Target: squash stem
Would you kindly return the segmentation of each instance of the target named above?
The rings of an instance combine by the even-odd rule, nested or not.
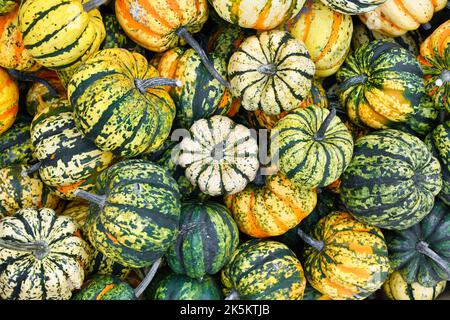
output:
[[[40,163],[42,162],[38,162],[30,167],[30,168],[22,170],[21,175],[23,177],[27,177],[31,175],[39,170],[42,164]]]
[[[146,289],[151,282],[155,275],[158,269],[162,262],[162,258],[160,258],[154,262],[151,268],[147,274],[142,281],[134,291],[137,298],[139,298]]]
[[[326,131],[328,128],[331,122],[336,115],[336,110],[334,107],[327,116],[324,121],[321,125],[319,129],[314,135],[313,139],[316,141],[320,141],[324,139]]]
[[[110,0],[91,0],[84,4],[83,5],[83,9],[87,12],[99,7],[104,4]]]
[[[187,29],[183,27],[176,30],[176,34],[184,39],[186,43],[187,43],[196,51],[200,58],[203,64],[212,76],[223,85],[230,90],[230,85],[216,70],[203,49],[200,45],[192,36],[187,30]]]
[[[74,191],[74,195],[78,197],[88,201],[94,203],[100,207],[101,208],[103,208],[105,204],[106,200],[106,195],[98,195],[79,189],[78,189]]]
[[[157,86],[162,86],[181,87],[182,85],[180,80],[176,79],[171,79],[159,77],[153,77],[155,78],[144,79],[146,80],[139,79],[135,79],[135,85],[138,90],[142,93],[145,93],[149,88]]]
[[[230,293],[230,294],[226,296],[224,300],[237,300],[239,299],[239,295],[237,291],[233,289]]]
[[[42,241],[38,241],[30,243],[21,243],[16,241],[10,240],[0,239],[0,247],[10,250],[28,252],[33,253],[38,260],[41,260],[48,255],[49,251],[48,244]]]
[[[308,244],[314,248],[319,252],[321,252],[323,249],[325,245],[326,244],[322,241],[314,239],[308,235],[299,228],[298,228],[297,232],[301,239]]]
[[[268,76],[272,76],[276,74],[277,73],[277,69],[275,65],[273,64],[263,64],[265,65],[260,65],[257,69],[257,71],[263,74]]]
[[[10,69],[9,68],[8,72],[12,77],[20,81],[35,82],[36,82],[40,83],[46,87],[52,97],[58,97],[58,94],[56,90],[51,86],[49,82],[48,82],[44,79],[34,75],[30,74],[23,73],[16,70]]]
[[[429,249],[429,244],[424,241],[419,241],[416,245],[416,250],[420,253],[428,257],[434,261],[440,268],[442,268],[447,275],[447,280],[449,280],[450,278],[450,269],[447,262],[442,258],[435,252],[430,248]]]
[[[361,74],[350,78],[344,81],[338,85],[339,92],[340,91],[344,91],[356,85],[363,84],[367,82],[368,78],[369,77],[365,74]]]

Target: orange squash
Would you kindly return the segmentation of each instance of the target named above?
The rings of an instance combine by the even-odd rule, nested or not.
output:
[[[0,68],[0,134],[1,134],[10,128],[14,122],[18,111],[19,95],[19,90],[17,85],[14,81],[10,76],[6,70]]]

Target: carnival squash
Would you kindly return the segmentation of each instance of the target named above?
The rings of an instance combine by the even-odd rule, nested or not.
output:
[[[89,278],[83,285],[80,291],[73,296],[72,300],[136,300],[136,297],[133,288],[127,283],[112,275],[96,275]]]
[[[0,136],[0,167],[8,166],[14,164],[31,164],[35,158],[33,154],[33,148],[31,143],[30,134],[30,124],[26,122],[16,122],[13,126]]]
[[[395,271],[389,275],[382,288],[384,293],[389,300],[433,300],[437,298],[445,289],[446,285],[446,281],[442,281],[431,287],[425,287],[418,283],[408,284],[400,273]]]
[[[16,118],[17,113],[19,108],[19,89],[17,85],[5,69],[0,68],[0,135],[9,129],[13,124]]]
[[[366,12],[372,11],[387,0],[321,0],[322,2],[333,10],[339,12],[350,15],[359,14]]]

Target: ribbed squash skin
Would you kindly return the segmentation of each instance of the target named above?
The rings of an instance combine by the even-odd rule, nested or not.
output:
[[[418,29],[420,25],[429,22],[432,18],[434,13],[444,8],[448,0],[387,0],[385,3],[371,11],[363,14],[358,17],[371,29],[390,36],[400,36],[409,31]]]
[[[5,69],[0,68],[0,134],[1,134],[8,130],[13,124],[16,118],[19,106],[19,89],[17,85],[12,78],[8,74]]]
[[[366,126],[376,129],[388,128],[397,122],[406,122],[409,114],[413,113],[419,104],[424,92],[424,87],[420,65],[411,53],[397,44],[386,40],[376,40],[358,48],[355,52],[348,56],[345,63],[337,73],[337,80],[341,88],[339,95],[341,104],[346,107],[349,118],[357,125]]]
[[[117,163],[101,173],[97,178],[95,193],[106,196],[105,206],[101,208],[95,204],[91,204],[91,208],[85,228],[89,239],[95,248],[113,260],[125,266],[134,267],[142,267],[151,265],[164,254],[176,237],[179,225],[180,205],[180,196],[176,182],[164,168],[150,162],[139,160],[128,160]]]
[[[115,14],[104,14],[102,16],[105,28],[106,35],[104,40],[101,45],[100,49],[114,48],[122,48],[127,49],[133,51],[144,51],[138,45],[129,39],[123,30],[116,18]]]
[[[122,281],[118,278],[114,276],[110,275],[97,275],[92,277],[84,283],[80,291],[73,296],[72,300],[137,300],[132,287],[127,283]]]
[[[208,9],[207,0],[176,0],[172,1],[166,0],[161,1],[145,0],[117,0],[115,3],[115,10],[117,19],[126,33],[132,40],[148,50],[159,52],[163,52],[171,48],[183,45],[185,44],[184,40],[176,35],[175,31],[179,28],[184,27],[192,34],[199,32],[208,18]]]
[[[298,188],[282,174],[278,174],[267,177],[264,186],[260,187],[250,184],[242,191],[233,195],[225,196],[224,200],[225,204],[231,211],[240,231],[253,237],[262,238],[276,236],[283,234],[294,227],[310,214],[316,205],[317,201],[317,196],[316,191],[308,188]]]
[[[365,298],[380,288],[387,277],[389,269],[388,251],[381,229],[357,221],[347,212],[336,211],[321,219],[314,229],[311,236],[315,239],[325,242],[321,252],[308,245],[304,250],[304,263],[305,273],[309,283],[318,291],[334,300],[341,300],[345,299],[360,300]]]
[[[58,106],[45,109],[33,119],[31,126],[31,139],[34,149],[34,153],[37,159],[42,163],[39,172],[41,179],[48,185],[54,187],[64,194],[64,191],[74,190],[90,176],[104,169],[110,165],[114,158],[113,153],[103,151],[97,148],[95,144],[85,138],[75,125],[72,111],[66,102]],[[71,194],[67,193],[66,198],[74,198]]]
[[[30,124],[25,122],[16,122],[13,126],[0,136],[0,167],[4,167],[13,164],[29,164],[34,161],[33,148],[31,143],[30,134]]]
[[[230,92],[215,79],[211,75],[200,60],[200,56],[192,49],[176,48],[165,52],[160,59],[158,66],[158,71],[161,77],[177,79],[183,84],[179,87],[175,87],[168,89],[177,109],[176,116],[176,126],[188,129],[197,120],[210,117],[214,115],[226,115],[231,107],[232,99]],[[210,60],[220,75],[226,79],[226,65],[225,60],[216,54],[211,54]]]
[[[422,98],[420,103],[413,113],[409,115],[408,119],[406,123],[398,123],[397,129],[422,137],[426,135],[434,129],[439,123],[439,117],[440,111],[438,106],[425,94]]]
[[[82,199],[76,199],[74,200],[69,202],[61,213],[61,215],[67,216],[69,217],[80,225],[80,226],[82,230],[84,226],[89,212],[89,206],[90,208],[89,202],[86,201]]]
[[[339,12],[350,15],[363,13],[373,10],[386,1],[387,0],[321,0],[322,2],[333,10]]]
[[[441,191],[438,195],[446,204],[450,206],[450,121],[448,121],[438,126],[425,138],[425,142],[428,148],[439,161],[441,165],[442,181],[442,187]]]
[[[226,291],[236,292],[241,300],[301,300],[303,296],[306,283],[302,266],[292,251],[285,245],[276,241],[260,240],[250,240],[240,245],[241,246],[235,252],[227,266],[222,270],[221,279]]]
[[[91,254],[92,258],[90,262],[85,271],[87,275],[104,275],[108,276],[111,275],[119,278],[124,281],[130,273],[132,269],[124,266],[120,264],[109,258],[100,252],[95,250]]]
[[[24,169],[28,169],[29,166],[14,164],[0,169],[0,216],[15,214],[18,210],[25,208],[34,207],[38,208],[43,207],[52,208],[52,209],[56,208],[59,202],[59,198],[45,185],[41,181],[36,173],[28,177],[23,177],[21,174]]]
[[[186,168],[185,174],[188,179],[193,185],[198,186],[203,193],[213,196],[236,193],[244,189],[247,184],[255,178],[259,165],[258,156],[258,147],[257,142],[250,130],[242,125],[235,123],[227,117],[217,115],[207,119],[201,119],[195,122],[190,129],[190,136],[184,137],[180,145],[180,155],[177,161],[182,166]]]
[[[400,230],[408,228],[417,223],[432,210],[434,202],[434,198],[442,188],[441,170],[438,160],[434,157],[421,140],[411,135],[397,130],[388,129],[371,133],[357,140],[354,150],[353,159],[341,178],[341,200],[350,212],[359,220],[385,229]]]
[[[150,298],[153,300],[222,300],[222,294],[219,286],[213,278],[209,276],[206,276],[202,279],[193,279],[187,276],[175,274],[172,273],[163,278],[157,285],[157,286],[150,294]]]
[[[38,82],[34,82],[29,89],[26,96],[26,108],[28,113],[33,116],[41,112],[46,108],[54,104],[58,104],[59,100],[67,100],[67,93],[56,72],[52,71],[42,71],[44,72],[39,72],[38,76],[42,78],[48,82],[57,92],[57,96],[52,96],[47,88],[42,84]]]
[[[0,66],[9,69],[15,69],[21,71],[34,71],[40,68],[39,66],[28,51],[24,47],[21,34],[19,30],[18,14],[19,6],[17,6],[10,12],[0,17]],[[0,4],[0,12],[3,8]]]
[[[307,284],[305,288],[303,299],[304,300],[332,300],[332,299],[325,295],[314,289],[311,285]]]
[[[244,28],[250,28],[260,30],[270,30],[280,25],[298,13],[304,4],[306,0],[293,0],[281,1],[265,0],[256,2],[251,0],[209,0],[210,3],[221,18],[233,24],[238,25]]]
[[[37,259],[33,253],[11,250],[0,248],[0,268],[3,272],[0,281],[0,295],[1,299],[16,300],[66,300],[70,298],[73,290],[81,287],[84,279],[84,273],[83,269],[90,259],[88,245],[80,236],[78,225],[69,218],[56,215],[53,210],[45,208],[41,209],[33,209],[29,208],[20,210],[15,216],[7,217],[0,220],[0,238],[21,242],[31,242],[42,241],[48,244],[49,250],[48,254],[41,260]]]
[[[450,21],[448,20],[440,26],[421,44],[419,60],[423,69],[425,85],[425,92],[430,96],[431,96],[436,105],[445,107],[450,112],[450,44]]]
[[[100,13],[96,8],[86,13],[82,4],[88,2],[88,0],[77,1],[73,0],[24,0],[20,7],[19,14],[20,29],[25,47],[34,59],[42,65],[48,68],[58,70],[73,67],[78,65],[94,54],[99,48],[105,37],[105,30]]]
[[[426,287],[421,285],[417,283],[408,284],[399,272],[395,271],[389,275],[382,288],[386,296],[389,300],[433,300],[437,298],[445,289],[446,285],[446,281],[440,282],[434,286],[430,287]]]
[[[0,0],[0,14],[2,15],[11,12],[16,6],[19,1],[17,0]]]
[[[316,139],[315,135],[319,131],[320,127],[330,112],[326,109],[312,105],[304,109],[298,109],[290,113],[278,122],[271,131],[271,140],[270,147],[272,156],[278,153],[279,159],[279,168],[281,172],[297,186],[308,188],[322,187],[328,185],[339,178],[339,177],[348,165],[352,157],[353,145],[352,135],[336,115],[331,121],[321,140]]]
[[[351,16],[334,11],[326,6],[319,0],[308,0],[300,12],[283,26],[284,30],[289,32],[297,39],[303,42],[308,50],[312,60],[315,64],[316,68],[315,76],[320,77],[326,77],[336,73],[339,68],[343,63],[349,51],[350,47],[353,29],[353,24]]]
[[[142,93],[135,87],[135,79],[142,80],[159,76],[157,70],[148,64],[146,60],[142,55],[118,48],[101,50],[79,68],[71,78],[68,88],[69,101],[74,108],[74,117],[77,126],[85,137],[94,142],[101,150],[110,151],[117,155],[131,157],[148,150],[153,150],[160,146],[168,136],[175,114],[175,105],[167,92],[160,87],[153,87]]]
[[[450,232],[450,212],[448,206],[438,199],[436,199],[435,205],[429,214],[422,220],[410,228],[405,230],[393,232],[387,235],[389,252],[389,258],[392,269],[398,271],[404,278],[408,284],[417,283],[423,286],[430,287],[436,286],[441,281],[448,280],[448,276],[440,266],[430,258],[419,252],[416,248],[418,242],[423,241],[428,244],[429,248],[444,260],[448,269],[450,266],[450,256],[449,252],[450,242],[448,236]]]
[[[295,109],[307,96],[311,88],[311,82],[315,71],[315,67],[305,46],[302,42],[294,38],[287,32],[278,30],[264,32],[257,36],[249,36],[231,57],[228,64],[228,75],[233,96],[241,98],[242,107],[249,111],[261,110],[270,115],[276,115],[283,111],[289,111]],[[262,71],[265,66],[273,70],[267,71]]]
[[[178,274],[183,274],[193,278],[201,279],[204,275],[213,275],[219,272],[228,261],[238,245],[239,239],[238,229],[227,208],[220,204],[213,202],[186,202],[181,205],[180,226],[180,230],[177,238],[170,247],[166,255],[167,261],[171,269]]]

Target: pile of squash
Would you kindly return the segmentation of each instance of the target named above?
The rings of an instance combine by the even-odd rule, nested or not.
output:
[[[337,300],[354,299],[430,300],[439,297],[450,278],[450,4],[445,0],[157,0],[0,0],[0,299],[149,300]]]

